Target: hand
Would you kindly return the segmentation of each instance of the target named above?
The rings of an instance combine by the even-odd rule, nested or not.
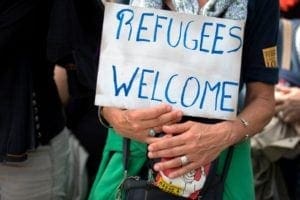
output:
[[[274,94],[275,98],[276,104],[282,104],[283,102],[284,101],[285,101],[287,97],[286,95],[289,93],[290,93],[291,89],[291,87],[285,86],[281,84],[277,84],[275,88],[275,96]]]
[[[173,158],[162,162],[156,163],[153,168],[158,171],[174,168],[168,177],[174,178],[182,175],[194,169],[197,169],[209,163],[219,156],[220,153],[226,148],[231,145],[230,141],[231,135],[230,137],[232,125],[230,121],[217,124],[205,124],[197,122],[188,121],[188,122],[166,126],[163,126],[163,130],[167,135],[161,138],[148,146],[148,154],[149,158]],[[188,164],[181,166],[182,165],[180,157],[185,155],[188,159]]]
[[[300,121],[300,89],[297,87],[285,87],[279,86],[281,87],[276,87],[276,90],[282,94],[276,99],[276,104],[275,111],[276,109],[276,114],[279,118],[285,122],[289,123],[293,123],[298,122]]]
[[[126,110],[117,108],[109,107],[104,107],[102,113],[103,116],[117,132],[126,137],[147,143],[150,143],[156,140],[157,138],[149,136],[149,130],[154,129],[156,133],[162,132],[162,126],[165,125],[172,124],[176,123],[180,121],[182,117],[182,112],[178,110],[172,110],[172,106],[165,104],[160,104],[160,105],[149,108]]]

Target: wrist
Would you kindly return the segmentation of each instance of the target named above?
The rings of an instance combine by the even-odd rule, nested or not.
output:
[[[234,139],[233,128],[233,121],[229,120],[225,121],[224,121],[219,124],[219,127],[217,127],[218,130],[222,130],[222,138],[221,136],[222,140],[220,142],[224,144],[222,145],[224,149],[225,149],[234,144],[235,143],[233,137]]]
[[[232,144],[238,143],[249,139],[250,135],[249,122],[244,117],[238,116],[237,115],[236,119],[235,119],[231,121],[232,125],[232,129],[230,134],[230,138]]]
[[[108,121],[104,118],[103,113],[104,107],[100,106],[98,109],[98,119],[102,126],[104,126],[106,128],[112,128],[112,127]]]

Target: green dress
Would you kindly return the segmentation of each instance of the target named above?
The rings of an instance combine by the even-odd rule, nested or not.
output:
[[[123,168],[122,159],[123,155],[122,152],[123,138],[112,129],[109,129],[107,141],[104,149],[103,156],[98,172],[89,196],[89,200],[115,200],[118,187],[123,179]],[[231,163],[225,184],[224,200],[254,200],[254,187],[252,169],[252,165],[250,157],[250,148],[249,141],[246,141],[235,145],[235,146]],[[130,148],[131,154],[130,154],[128,174],[131,175],[137,175],[146,160],[146,145],[132,140]],[[218,168],[218,173],[222,172],[224,160],[226,156],[226,152],[223,152],[220,156],[220,160]]]

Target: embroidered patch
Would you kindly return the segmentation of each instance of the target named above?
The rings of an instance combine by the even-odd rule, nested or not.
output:
[[[277,67],[277,50],[276,46],[272,47],[263,49],[263,53],[265,65],[266,67],[271,68]]]

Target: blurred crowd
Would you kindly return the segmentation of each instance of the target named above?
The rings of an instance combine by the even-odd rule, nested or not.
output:
[[[275,97],[276,101],[275,114],[270,123],[266,126],[262,132],[253,137],[251,141],[252,149],[252,155],[255,179],[256,199],[300,199],[300,0],[280,0],[280,10],[281,16],[279,29],[278,44],[279,81],[275,89]]]

